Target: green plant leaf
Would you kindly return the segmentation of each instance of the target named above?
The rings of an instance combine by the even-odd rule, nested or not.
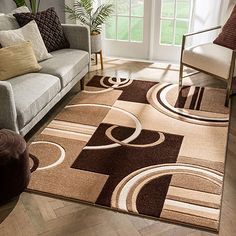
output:
[[[37,11],[37,0],[30,0],[30,4],[32,12],[33,13],[35,14]]]
[[[26,5],[25,0],[13,0],[16,4],[17,7],[20,7]]]
[[[29,2],[32,13],[34,13],[34,14],[38,12],[40,4],[40,0],[29,0]],[[21,7],[22,6],[27,5],[25,0],[13,0],[16,4],[17,7]]]
[[[65,5],[65,12],[69,14],[68,15],[69,19],[78,20],[85,25],[89,26],[91,32],[96,32],[100,33],[102,29],[102,25],[112,13],[114,8],[115,7],[111,4],[103,4],[96,9],[94,13],[93,12],[93,0],[80,0],[75,2],[73,8],[72,8],[67,5]]]
[[[93,9],[93,0],[81,0],[79,1],[81,5],[85,10],[87,13],[88,15],[89,13],[90,17]]]
[[[85,25],[89,26],[90,28],[90,20],[87,16],[83,14],[83,12],[73,9],[66,5],[65,6],[65,12],[69,14],[68,15],[69,19],[76,20],[78,20]]]
[[[92,17],[92,31],[96,31],[100,33],[102,29],[101,25],[104,24],[106,20],[110,17],[114,10],[113,11],[114,7],[112,4],[101,4],[103,5],[99,6],[95,12]]]

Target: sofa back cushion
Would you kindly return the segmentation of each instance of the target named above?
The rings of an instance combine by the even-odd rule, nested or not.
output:
[[[6,80],[16,76],[32,72],[36,72],[40,70],[41,68],[36,59],[32,46],[31,42],[25,42],[13,46],[7,47],[0,49],[0,80]]]
[[[65,48],[69,48],[69,43],[65,36],[65,35],[58,16],[54,9],[55,8],[50,8],[46,10],[35,14],[29,13],[20,13],[14,14],[18,22],[21,27],[33,20],[37,23],[38,27],[43,39],[47,49],[50,52]]]

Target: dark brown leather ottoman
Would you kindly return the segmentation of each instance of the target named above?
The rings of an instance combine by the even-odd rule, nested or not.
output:
[[[28,154],[26,143],[22,136],[19,135],[14,132],[4,129],[0,130],[0,205],[8,201],[17,196],[24,191],[28,184],[30,179],[29,155]]]

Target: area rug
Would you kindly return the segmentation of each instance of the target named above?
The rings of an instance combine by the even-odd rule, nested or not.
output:
[[[177,87],[179,85],[108,77],[95,76],[87,85],[84,91],[75,96],[71,101],[41,133],[29,146],[33,174],[28,190],[36,192],[82,202],[86,202],[111,209],[129,213],[217,231],[219,226],[227,137],[229,114],[228,108],[224,107],[225,95],[225,90],[221,89],[189,86]]]

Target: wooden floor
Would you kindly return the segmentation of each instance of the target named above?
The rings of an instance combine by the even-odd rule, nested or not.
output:
[[[47,236],[75,236],[79,235],[84,236],[137,236],[141,235],[154,236],[186,236],[184,235],[195,236],[215,235],[216,234],[205,231],[138,217],[86,205],[45,197],[39,195],[27,193],[23,193],[20,198],[0,208],[0,236],[32,236],[36,235]],[[218,235],[225,236],[232,236],[236,235],[236,96],[232,101],[231,105],[232,109],[227,156],[226,172],[224,185],[223,204],[221,219],[220,233]],[[104,71],[99,70],[99,66],[93,66],[91,72],[86,78],[88,81],[94,74],[126,77],[147,80],[178,83],[178,66],[158,63],[148,63],[136,62],[114,59],[106,59]],[[27,137],[28,141],[41,130],[80,89],[78,85],[50,113]],[[185,80],[185,84],[207,85],[212,86],[221,87],[225,86],[223,82],[213,80],[205,75],[200,74],[191,78]]]

